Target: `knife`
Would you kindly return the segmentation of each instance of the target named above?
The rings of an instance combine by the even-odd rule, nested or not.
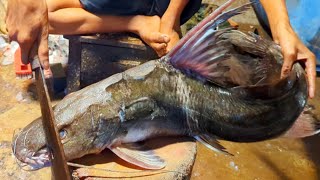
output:
[[[52,175],[53,179],[58,180],[71,180],[71,174],[67,164],[63,148],[56,125],[54,120],[54,116],[51,104],[51,102],[44,76],[43,70],[40,64],[38,56],[35,56],[31,64],[32,69],[35,73],[35,77],[38,96],[39,98],[42,116],[43,126],[47,142],[48,151],[50,151],[52,155],[50,158],[51,159],[52,167],[51,165]]]

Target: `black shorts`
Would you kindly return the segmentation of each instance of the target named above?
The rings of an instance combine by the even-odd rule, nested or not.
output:
[[[133,1],[125,0],[79,0],[84,9],[94,14],[115,15],[119,16],[132,15],[142,15],[151,16],[158,15],[160,18],[164,14],[171,0],[131,0]],[[189,0],[189,2],[186,6],[181,15],[181,21],[180,19],[181,24],[185,23],[189,19],[199,10],[201,4],[201,0]]]

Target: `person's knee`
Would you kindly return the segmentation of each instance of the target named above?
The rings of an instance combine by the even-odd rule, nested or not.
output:
[[[54,33],[56,31],[57,17],[55,16],[55,12],[48,12],[48,25],[49,31],[50,33]]]
[[[59,11],[57,10],[68,8],[82,8],[82,6],[79,0],[46,0],[49,14],[51,12],[52,12]]]
[[[56,11],[58,8],[58,3],[57,2],[59,1],[50,0],[46,0],[47,4],[48,11],[49,15],[50,13]]]

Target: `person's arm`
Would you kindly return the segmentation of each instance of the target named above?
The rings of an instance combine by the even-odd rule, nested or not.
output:
[[[170,39],[170,41],[167,46],[167,51],[166,53],[171,50],[178,41],[179,41],[180,37],[180,17],[182,12],[189,1],[190,0],[171,0],[169,5],[166,11],[162,17],[161,18],[160,32],[165,34],[169,35]]]
[[[49,69],[48,52],[48,14],[47,5],[45,0],[40,0],[36,1],[30,0],[9,0],[8,3],[6,21],[7,30],[8,30],[9,39],[13,41],[17,41],[20,45],[22,58],[23,63],[27,64],[34,56],[38,54],[41,63],[44,69]]]
[[[284,63],[282,69],[281,76],[284,77],[288,75],[292,68],[293,63],[298,60],[302,60],[305,61],[306,71],[308,77],[309,89],[309,97],[313,99],[315,92],[316,64],[316,60],[315,56],[301,41],[294,31],[291,26],[286,7],[285,0],[279,0],[275,1],[267,0],[260,0],[261,3],[265,10],[267,14],[270,26],[274,41],[280,45],[282,49],[282,51],[284,58]]]

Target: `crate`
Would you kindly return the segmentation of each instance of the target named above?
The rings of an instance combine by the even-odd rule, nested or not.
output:
[[[81,35],[63,36],[69,40],[69,55],[67,71],[67,93],[71,93],[91,84],[95,83],[112,75],[143,63],[150,60],[159,58],[158,57],[154,50],[145,44],[135,35],[126,33],[117,33],[115,34]]]

